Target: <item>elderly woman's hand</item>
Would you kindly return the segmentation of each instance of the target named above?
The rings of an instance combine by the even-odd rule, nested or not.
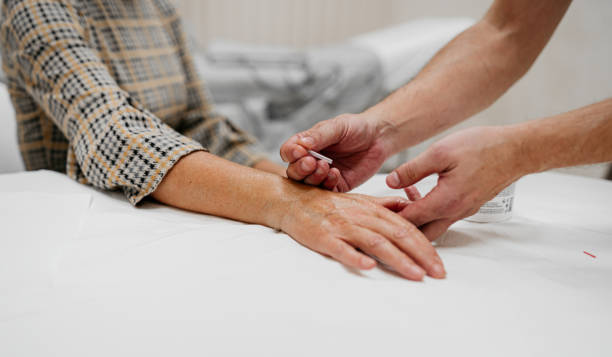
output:
[[[441,279],[446,275],[442,262],[434,248],[425,236],[413,225],[395,213],[405,207],[409,202],[398,197],[378,198],[355,194],[341,194],[304,186],[293,202],[281,221],[280,228],[300,243],[314,250],[332,258],[346,265],[359,269],[370,269],[376,266],[376,261],[367,255],[374,257],[406,278],[413,280],[422,280],[425,274]]]

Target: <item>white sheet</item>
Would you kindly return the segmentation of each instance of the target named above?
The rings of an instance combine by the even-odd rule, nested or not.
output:
[[[242,355],[295,356],[330,355],[454,355],[497,356],[562,355],[609,356],[612,352],[608,339],[612,326],[612,226],[611,217],[612,182],[553,174],[533,175],[522,180],[517,187],[515,219],[499,224],[458,223],[440,240],[438,249],[449,273],[447,280],[426,279],[423,283],[409,282],[380,269],[359,273],[301,247],[286,235],[264,227],[184,212],[153,204],[134,209],[118,194],[108,194],[89,189],[55,173],[39,172],[0,176],[0,187],[24,190],[36,182],[46,182],[40,190],[50,194],[88,192],[93,197],[77,239],[65,243],[58,270],[52,273],[54,298],[31,296],[46,303],[37,312],[0,319],[0,356],[51,355],[71,356],[146,355],[219,356]],[[384,176],[376,176],[358,191],[379,195],[393,193],[384,186]],[[418,186],[424,191],[433,184],[431,178]],[[583,253],[584,249],[598,256],[594,259]]]
[[[45,305],[45,299],[54,294],[54,278],[57,274],[58,264],[64,248],[70,245],[76,238],[82,219],[88,208],[92,196],[85,194],[58,194],[23,192],[0,192],[0,228],[3,233],[0,242],[0,320],[34,311],[41,305]]]

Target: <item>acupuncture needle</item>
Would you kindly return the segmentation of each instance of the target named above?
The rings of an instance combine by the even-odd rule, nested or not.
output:
[[[318,159],[322,160],[326,162],[330,165],[332,164],[333,160],[319,153],[312,150],[308,150],[308,153],[314,157]]]

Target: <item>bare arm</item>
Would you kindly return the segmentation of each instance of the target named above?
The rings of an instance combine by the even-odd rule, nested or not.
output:
[[[541,52],[568,8],[572,0],[496,0],[481,21],[459,35],[439,52],[418,75],[415,79],[382,102],[368,110],[369,114],[383,122],[382,130],[389,139],[391,153],[416,144],[473,115],[488,107],[527,71]]]
[[[290,164],[287,173],[290,178],[310,184],[341,191],[348,191],[358,186],[377,171],[388,157],[407,147],[412,146],[442,131],[488,107],[527,71],[541,52],[568,8],[571,0],[496,0],[483,18],[477,23],[459,35],[442,49],[413,80],[380,103],[360,114],[343,115],[322,122],[309,130],[294,135],[281,147],[281,158]],[[334,158],[334,168],[330,169],[318,163],[306,153],[307,149],[315,150]]]
[[[286,168],[271,161],[267,160],[262,160],[258,162],[253,166],[256,169],[270,173],[276,174],[281,176],[286,177]]]
[[[200,212],[250,223],[262,224],[277,229],[281,228],[281,211],[289,207],[299,190],[298,186],[287,184],[282,177],[258,170],[251,169],[231,162],[205,152],[198,152],[189,155],[180,160],[171,170],[151,196],[159,201],[180,208],[196,212]],[[273,197],[275,201],[269,199]]]
[[[524,162],[523,174],[539,172],[555,168],[612,161],[612,97],[606,100],[562,114],[543,119],[522,123],[510,128],[508,135],[516,135],[520,142],[520,150],[516,159]]]

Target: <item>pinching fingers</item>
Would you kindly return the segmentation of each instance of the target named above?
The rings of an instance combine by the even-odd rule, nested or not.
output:
[[[287,173],[288,177],[294,180],[301,181],[306,177],[314,173],[318,166],[316,159],[310,156],[306,156],[293,163],[291,163],[287,169]]]

